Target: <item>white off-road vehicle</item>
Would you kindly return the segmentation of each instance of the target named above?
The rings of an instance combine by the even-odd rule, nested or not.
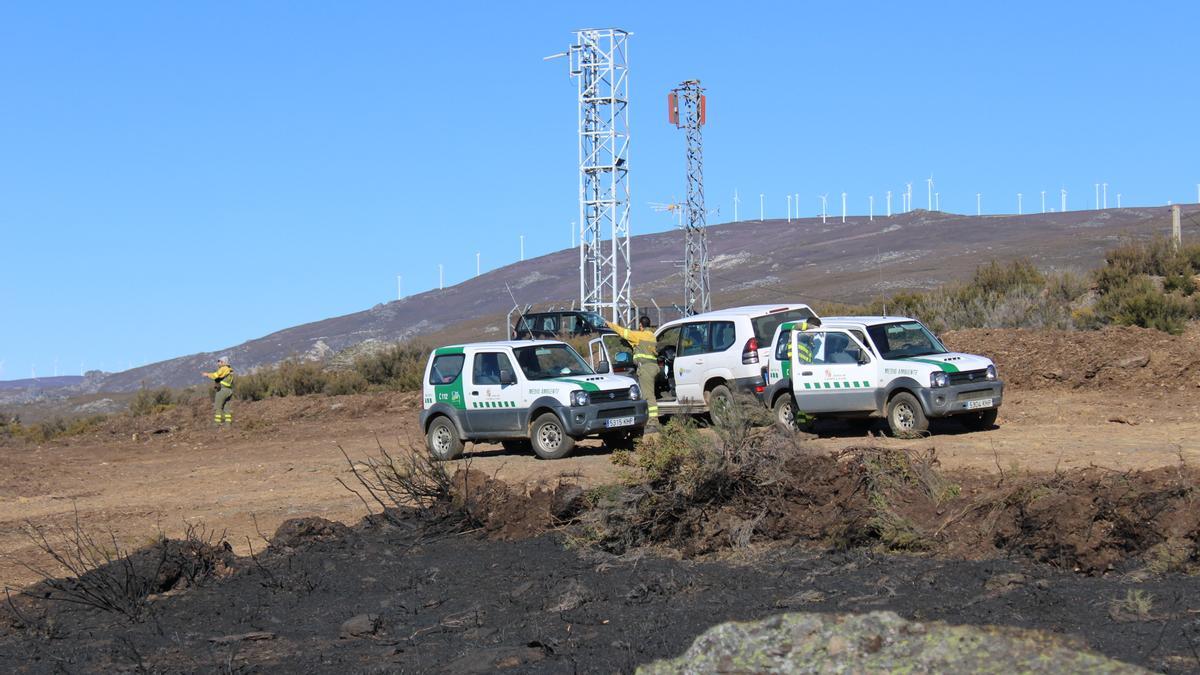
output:
[[[660,415],[696,415],[706,413],[718,416],[721,407],[729,404],[736,393],[756,397],[763,392],[762,369],[771,351],[770,339],[780,324],[815,317],[814,312],[804,303],[732,307],[689,316],[666,323],[656,331],[656,340],[660,370],[656,385],[656,396]],[[618,367],[633,363],[631,350],[615,335],[606,335],[591,341],[589,347],[592,360],[609,361]]]
[[[915,319],[900,317],[826,317],[805,322],[786,322],[779,326],[772,341],[773,348],[764,377],[763,402],[774,410],[778,425],[794,430],[798,411],[818,417],[885,417],[893,434],[908,437],[927,431],[930,418],[956,416],[970,428],[981,430],[993,427],[1004,389],[992,361],[982,356],[950,352],[925,326]]]
[[[631,448],[647,422],[647,405],[636,382],[625,376],[607,374],[609,364],[601,362],[595,370],[569,345],[558,341],[538,340],[477,343],[440,347],[431,352],[425,371],[422,412],[419,420],[430,453],[440,461],[461,457],[465,442],[498,442],[511,451],[531,447],[540,458],[555,459],[568,455],[577,440],[596,435],[613,448]]]

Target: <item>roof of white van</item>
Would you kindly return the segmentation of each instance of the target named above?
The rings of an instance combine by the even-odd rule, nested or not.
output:
[[[734,316],[757,316],[777,312],[799,309],[807,309],[812,312],[808,305],[799,303],[795,304],[772,304],[741,306],[726,308],[698,314],[671,321],[664,325],[675,323],[679,321]]]

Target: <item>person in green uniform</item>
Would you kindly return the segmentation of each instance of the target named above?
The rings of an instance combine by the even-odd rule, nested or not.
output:
[[[228,357],[221,357],[217,362],[217,369],[212,372],[202,372],[202,374],[213,381],[214,389],[214,424],[219,425],[232,425],[232,415],[230,405],[233,393],[233,369],[229,366]]]
[[[634,353],[633,357],[637,368],[637,377],[642,395],[647,400],[649,419],[645,429],[646,434],[659,432],[658,406],[655,391],[655,381],[659,371],[656,337],[649,316],[642,316],[639,320],[639,330],[626,328],[612,322],[605,322],[608,326],[633,347]]]

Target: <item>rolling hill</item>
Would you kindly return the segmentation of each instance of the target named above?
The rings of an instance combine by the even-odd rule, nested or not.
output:
[[[1026,257],[1045,270],[1088,269],[1100,263],[1105,251],[1126,237],[1145,238],[1170,232],[1170,210],[1165,206],[1011,216],[967,216],[921,210],[872,220],[866,217],[784,220],[745,221],[709,226],[713,306],[782,300],[856,302],[903,290],[926,289],[969,275],[980,263]],[[211,352],[188,355],[118,373],[94,373],[67,388],[73,393],[134,390],[143,386],[184,386],[198,383],[197,371],[210,366],[216,354],[228,354],[241,372],[296,356],[319,359],[368,340],[392,341],[424,336],[438,340],[490,339],[505,336],[506,314],[513,305],[508,288],[520,303],[569,305],[578,292],[578,253],[573,249],[567,249],[503,267],[442,290],[433,290],[350,314],[307,323]],[[673,231],[635,236],[630,245],[634,268],[634,300],[648,308],[652,299],[665,308],[679,301],[681,281],[676,261],[682,256],[682,233]],[[1189,205],[1183,210],[1185,238],[1200,233],[1200,205]]]

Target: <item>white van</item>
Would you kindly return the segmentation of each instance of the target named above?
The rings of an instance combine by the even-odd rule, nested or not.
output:
[[[823,417],[885,417],[894,435],[911,436],[928,430],[928,419],[955,416],[971,429],[984,430],[993,427],[1004,393],[993,361],[978,355],[951,352],[917,319],[902,317],[825,317],[815,321],[782,323],[777,328],[765,379],[764,403],[773,409],[779,426],[794,430],[797,410]]]
[[[771,350],[770,339],[780,324],[814,318],[815,314],[806,304],[777,304],[734,307],[690,316],[666,323],[656,331],[660,370],[656,391],[660,415],[701,414],[730,401],[735,391],[760,396],[764,386],[762,372]],[[602,348],[600,358],[609,362],[607,340],[595,340],[595,344]]]

